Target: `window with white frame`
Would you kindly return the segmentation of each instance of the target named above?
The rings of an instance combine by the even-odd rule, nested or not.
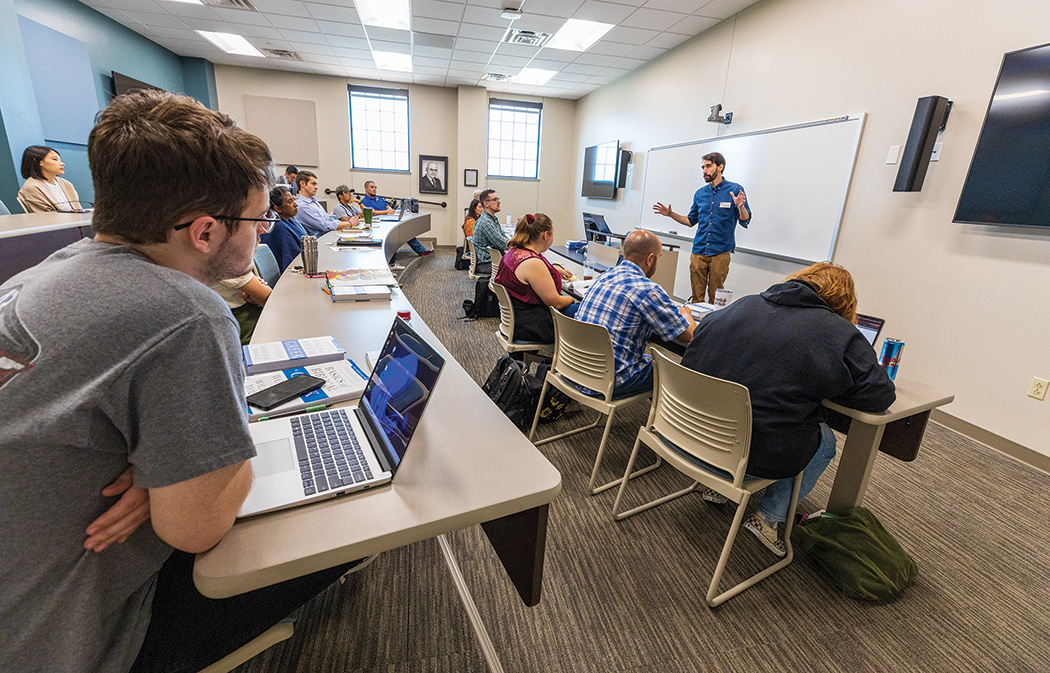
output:
[[[488,176],[538,179],[540,127],[542,107],[542,103],[509,100],[492,98],[489,105],[488,152]]]
[[[408,90],[349,85],[349,92],[352,166],[356,169],[406,171],[410,170],[409,157],[409,147]]]

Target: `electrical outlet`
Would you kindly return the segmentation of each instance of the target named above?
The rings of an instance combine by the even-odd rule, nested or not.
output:
[[[1048,385],[1050,385],[1050,381],[1038,377],[1034,377],[1028,392],[1028,396],[1041,401],[1045,399],[1047,391]]]

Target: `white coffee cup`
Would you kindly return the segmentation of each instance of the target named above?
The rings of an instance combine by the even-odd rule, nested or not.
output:
[[[724,289],[717,289],[715,295],[715,299],[714,303],[716,307],[723,308],[729,305],[732,300],[732,290]]]

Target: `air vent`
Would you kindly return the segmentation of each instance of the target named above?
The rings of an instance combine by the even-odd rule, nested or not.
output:
[[[488,73],[485,78],[486,80],[491,81],[502,82],[507,81],[511,81],[513,77],[512,75],[503,73]]]
[[[265,48],[260,50],[269,57],[278,59],[300,61],[305,61],[297,52],[279,49],[269,49]]]
[[[203,4],[212,7],[246,11],[257,12],[259,11],[247,0],[202,0]]]
[[[541,47],[551,36],[550,33],[515,29],[510,31],[504,41],[511,44],[517,44],[537,47]]]

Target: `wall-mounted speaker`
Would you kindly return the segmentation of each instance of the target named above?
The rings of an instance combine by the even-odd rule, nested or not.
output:
[[[920,191],[922,187],[937,137],[938,130],[943,130],[952,104],[947,98],[939,96],[930,96],[918,99],[914,115],[893,191],[897,192]]]

